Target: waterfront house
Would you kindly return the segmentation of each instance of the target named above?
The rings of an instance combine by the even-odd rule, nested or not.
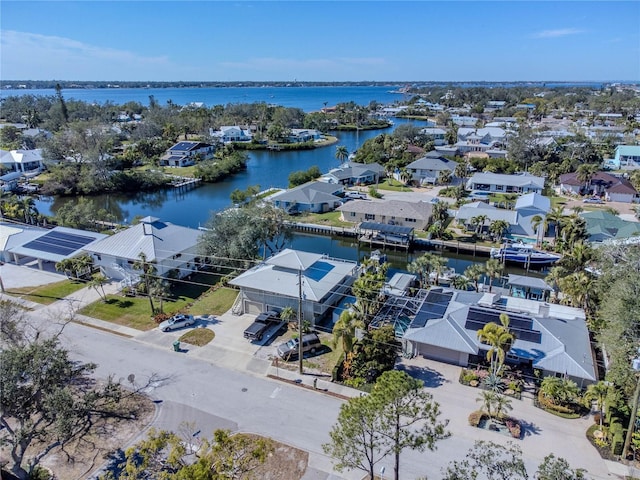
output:
[[[244,129],[241,127],[236,125],[234,126],[221,126],[219,130],[210,129],[210,136],[218,141],[222,143],[241,142],[250,142],[252,139],[252,133],[248,129]]]
[[[413,202],[398,200],[385,200],[377,201],[355,200],[344,203],[336,209],[341,212],[341,220],[349,222],[359,224],[367,222],[407,227],[424,230],[430,225],[432,213],[432,204],[424,201]]]
[[[520,173],[511,175],[507,174],[500,174],[488,172],[476,172],[468,181],[466,186],[468,190],[496,193],[516,193],[521,194],[535,192],[541,194],[546,180],[542,177],[538,177],[527,173]]]
[[[544,217],[550,210],[550,199],[534,192],[520,196],[517,200],[513,210],[499,208],[484,202],[475,202],[462,205],[455,214],[455,218],[457,222],[468,230],[475,230],[476,228],[473,219],[479,217],[486,217],[482,230],[487,230],[493,221],[502,220],[509,224],[509,228],[506,234],[535,237],[537,233],[532,226],[533,217],[537,215]]]
[[[471,156],[478,154],[486,154],[491,157],[502,158],[506,156],[505,146],[507,137],[505,130],[499,127],[488,127],[476,129],[463,127],[458,129],[457,134],[458,138],[455,146],[459,155],[472,154]]]
[[[44,165],[42,153],[42,149],[19,149],[10,151],[0,150],[0,178],[13,173],[19,173],[19,176],[38,173],[44,169]]]
[[[303,212],[318,213],[323,213],[332,211],[342,203],[341,195],[345,194],[343,184],[337,184],[318,181],[313,181],[272,195],[267,200],[271,202],[277,207],[282,209],[291,214]]]
[[[636,203],[640,201],[640,196],[637,191],[627,179],[604,172],[598,172],[591,177],[588,183],[582,180],[578,179],[578,172],[564,174],[559,177],[559,189],[560,193],[567,193],[575,195],[586,195],[603,196],[608,201],[613,201],[627,203]]]
[[[147,262],[153,264],[157,275],[161,277],[173,276],[179,278],[186,277],[196,270],[199,263],[198,250],[198,242],[201,231],[165,222],[155,217],[147,216],[138,223],[83,248],[93,257],[95,265],[99,267],[104,275],[108,278],[122,281],[123,286],[129,286],[136,283],[140,276],[140,271],[133,269],[133,265],[141,259],[141,253],[145,256]]]
[[[194,165],[198,161],[204,161],[213,158],[216,149],[213,145],[201,142],[189,141],[183,141],[175,144],[161,157],[160,162],[161,165],[172,167],[184,167]]]
[[[286,140],[290,143],[302,143],[312,141],[320,140],[322,137],[322,133],[317,130],[313,129],[297,129],[293,128],[295,129],[290,129],[290,133]]]
[[[480,342],[476,332],[489,322],[500,324],[499,315],[506,312],[510,319],[509,327],[516,339],[506,358],[507,364],[522,365],[541,370],[544,376],[561,376],[574,380],[581,388],[597,381],[595,361],[583,310],[562,305],[542,302],[531,299],[487,293],[468,292],[439,287],[430,289],[426,295],[416,297],[415,306],[405,301],[396,313],[397,320],[405,319],[398,332],[402,339],[404,354],[408,356],[421,355],[428,358],[465,367],[479,362],[485,358],[489,345]],[[541,290],[547,290],[539,284]],[[371,324],[376,324],[376,317]]]
[[[458,163],[443,157],[438,151],[431,151],[407,165],[406,169],[412,176],[412,181],[421,184],[437,184],[442,171],[447,172],[451,177]]]
[[[269,310],[280,311],[288,306],[298,311],[301,304],[302,319],[313,325],[344,297],[356,277],[358,269],[357,262],[332,258],[325,255],[290,249],[286,249],[245,272],[228,282],[240,290],[233,312],[239,314],[255,314]]]
[[[320,177],[320,181],[333,184],[339,184],[348,186],[357,185],[367,185],[376,183],[385,176],[385,172],[384,167],[377,163],[365,164],[353,162],[347,162],[341,166],[330,171]]]

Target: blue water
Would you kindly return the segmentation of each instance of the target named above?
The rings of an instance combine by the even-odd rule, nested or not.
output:
[[[207,88],[138,88],[62,89],[63,98],[99,104],[110,102],[119,106],[132,101],[148,106],[151,94],[160,105],[164,105],[169,100],[178,105],[187,105],[198,101],[207,106],[263,102],[282,106],[299,108],[306,112],[317,111],[324,107],[352,101],[359,105],[368,105],[372,100],[385,105],[402,100],[406,96],[390,92],[397,89],[397,85],[360,87],[355,86],[301,87],[229,87]],[[55,95],[55,89],[1,89],[0,98],[19,95],[28,95],[51,96]]]
[[[134,217],[152,215],[172,223],[196,228],[205,224],[213,212],[219,211],[231,206],[230,195],[235,189],[245,190],[248,186],[257,185],[263,190],[273,187],[287,188],[289,174],[294,171],[305,170],[316,164],[323,173],[340,164],[335,157],[336,145],[345,145],[350,153],[354,151],[366,140],[382,133],[388,133],[398,126],[408,121],[394,118],[394,126],[388,129],[357,132],[332,132],[339,137],[339,142],[335,145],[309,150],[280,152],[268,151],[248,151],[249,158],[246,170],[231,176],[225,181],[212,184],[204,184],[200,187],[184,192],[170,190],[132,195],[113,194],[90,197],[97,210],[104,209],[113,214],[119,222],[129,223]],[[36,206],[41,213],[52,216],[65,202],[77,200],[73,197],[57,197],[36,199]],[[424,126],[427,122],[411,122],[419,126]]]

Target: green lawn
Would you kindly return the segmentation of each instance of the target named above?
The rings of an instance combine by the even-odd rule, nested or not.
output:
[[[183,334],[179,339],[180,341],[196,346],[202,346],[207,344],[211,342],[215,337],[215,333],[211,330],[207,328],[195,328]]]
[[[314,214],[310,213],[302,215],[296,219],[297,222],[304,223],[311,223],[321,225],[325,225],[337,227],[354,227],[354,223],[347,222],[340,220],[341,212],[337,211],[330,212],[319,214]]]
[[[192,305],[189,307],[188,312],[194,315],[202,315],[206,314],[213,315],[220,315],[228,311],[232,306],[238,294],[238,291],[227,287],[223,287],[216,290],[207,292],[194,301]]]
[[[401,182],[394,179],[389,178],[384,181],[379,183],[377,187],[381,190],[395,191],[404,192],[411,192],[412,190],[411,188],[407,187]]]
[[[125,297],[117,295],[109,295],[106,302],[97,301],[80,310],[81,314],[140,330],[148,330],[154,328],[156,324],[152,317],[150,304],[148,297]],[[219,275],[201,272],[193,275],[189,282],[179,283],[174,289],[172,298],[163,302],[162,309],[164,313],[171,314],[182,311],[188,311],[193,314],[206,313],[213,314],[217,312],[209,311],[195,312],[191,310],[198,304],[197,300],[214,284],[219,280]],[[213,295],[214,299],[212,302],[221,306],[227,304],[228,300],[223,301],[217,300],[218,296]],[[154,299],[154,305],[156,309],[160,308],[160,303]],[[225,294],[218,294],[224,298]],[[229,308],[233,304],[232,299]]]
[[[34,287],[25,287],[8,289],[6,293],[15,296],[38,303],[48,305],[69,295],[87,286],[86,282],[71,280],[65,280],[55,283]]]

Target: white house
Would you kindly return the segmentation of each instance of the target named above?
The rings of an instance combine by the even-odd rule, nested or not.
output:
[[[19,172],[23,174],[37,172],[41,171],[44,167],[42,153],[42,149],[36,149],[30,150],[21,149],[12,151],[0,150],[0,175],[6,175],[15,172]]]
[[[223,126],[217,131],[210,129],[210,136],[214,138],[223,143],[238,142],[248,142],[252,140],[252,133],[248,130],[236,125],[237,126]]]
[[[446,144],[446,130],[436,127],[428,127],[420,130],[420,133],[431,139],[434,143],[435,146],[441,146]]]
[[[544,188],[545,180],[543,177],[539,177],[526,173],[512,174],[514,175],[486,172],[476,172],[468,181],[466,186],[468,190],[477,191],[503,193],[528,193],[532,192],[541,193]]]
[[[142,219],[139,223],[87,246],[83,249],[94,258],[94,264],[100,268],[103,274],[109,278],[120,280],[126,285],[135,284],[141,272],[133,269],[133,265],[141,259],[141,253],[145,256],[147,262],[152,263],[158,276],[174,275],[180,279],[194,272],[200,262],[198,255],[198,242],[201,232],[197,230],[161,221],[157,218],[148,216]]]
[[[182,167],[194,165],[196,161],[202,161],[212,159],[216,150],[213,145],[201,142],[187,141],[182,141],[172,146],[160,160],[161,165],[173,167]]]

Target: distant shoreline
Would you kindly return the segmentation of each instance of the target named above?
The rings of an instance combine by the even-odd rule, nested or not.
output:
[[[508,87],[512,86],[545,87],[595,87],[613,84],[636,84],[640,82],[631,80],[607,81],[502,81],[451,81],[447,82],[435,81],[385,81],[337,82],[261,81],[195,82],[177,81],[173,82],[157,81],[72,81],[50,80],[3,80],[0,84],[2,89],[9,90],[54,89],[58,84],[64,89],[116,89],[123,88],[132,89],[189,88],[239,88],[287,87],[291,88],[310,87],[357,87],[384,86],[395,89],[398,93],[409,93],[409,89],[429,87],[493,87],[497,86]],[[398,88],[403,88],[402,92]]]

